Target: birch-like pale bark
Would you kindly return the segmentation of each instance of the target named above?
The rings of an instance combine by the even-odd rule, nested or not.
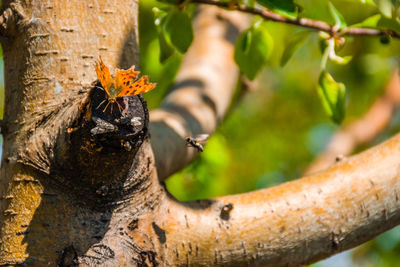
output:
[[[245,15],[235,12],[229,13],[214,7],[201,7],[201,15],[195,19],[194,25],[196,33],[194,42],[185,57],[173,88],[171,92],[163,101],[160,108],[151,112],[150,117],[151,121],[150,131],[153,138],[152,143],[155,154],[159,179],[164,179],[184,167],[198,155],[198,151],[185,144],[186,137],[194,137],[200,134],[212,134],[226,113],[235,88],[239,73],[233,59],[233,44],[240,31],[248,25],[249,18]]]

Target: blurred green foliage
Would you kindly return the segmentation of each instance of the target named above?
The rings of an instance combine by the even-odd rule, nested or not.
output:
[[[324,112],[316,91],[320,69],[321,56],[318,33],[312,32],[283,68],[280,67],[281,58],[287,44],[296,33],[303,30],[294,26],[270,22],[262,24],[273,37],[274,47],[266,67],[258,77],[259,90],[243,97],[238,107],[231,112],[205,146],[205,151],[188,167],[166,180],[167,189],[177,198],[184,201],[244,192],[274,185],[299,177],[314,157],[323,150],[331,135],[339,128],[332,123]],[[400,41],[393,39],[387,44],[383,44],[378,37],[349,37],[341,50],[337,52],[339,56],[353,55],[353,59],[346,65],[337,65],[328,61],[327,70],[339,81],[345,83],[347,91],[345,124],[360,117],[383,91],[385,85],[392,71],[398,64]],[[141,66],[143,72],[150,75],[151,79],[159,83],[158,88],[145,96],[151,109],[157,107],[171,86],[183,56],[176,52],[164,65],[159,62],[159,47],[157,39],[157,31],[154,25],[151,10],[154,6],[164,9],[167,5],[151,0],[140,0],[140,32]],[[373,266],[393,266],[400,263],[400,229],[396,228],[361,246],[354,254],[354,265],[363,266],[364,261],[371,261]],[[372,1],[350,0],[331,1],[342,15],[348,26],[358,23],[378,12]],[[332,26],[335,22],[328,5],[328,1],[299,0],[295,2],[303,6],[302,16],[328,21]],[[387,130],[374,143],[379,142],[399,131],[400,127],[400,115],[396,114]]]

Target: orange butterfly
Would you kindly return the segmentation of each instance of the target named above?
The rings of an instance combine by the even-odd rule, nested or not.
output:
[[[97,63],[96,61],[96,71],[98,79],[106,92],[108,97],[108,101],[109,101],[103,111],[105,112],[109,104],[117,103],[120,110],[122,109],[120,105],[117,101],[117,97],[118,98],[131,95],[135,95],[153,90],[156,86],[156,83],[150,83],[147,75],[142,76],[140,79],[137,79],[140,73],[139,71],[134,71],[135,66],[133,65],[129,70],[117,69],[115,71],[115,75],[111,76],[109,68],[103,63],[101,57]],[[103,100],[98,107],[99,107],[107,100]]]

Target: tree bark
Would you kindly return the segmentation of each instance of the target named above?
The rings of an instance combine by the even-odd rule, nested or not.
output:
[[[166,192],[161,180],[187,164],[196,154],[195,149],[186,147],[184,137],[201,133],[212,133],[225,114],[237,79],[237,72],[232,59],[232,43],[225,39],[239,27],[221,20],[227,16],[224,12],[210,7],[202,9],[195,25],[198,35],[186,59],[175,90],[170,93],[160,109],[152,113],[152,145],[147,131],[148,113],[142,98],[137,96],[124,97],[120,102],[127,110],[125,115],[118,111],[107,113],[96,108],[106,96],[97,87],[93,62],[100,56],[109,66],[126,68],[138,63],[137,38],[137,1],[73,1],[65,2],[52,0],[40,5],[35,1],[5,2],[0,30],[4,49],[6,92],[5,120],[2,125],[4,146],[0,182],[0,224],[0,265],[55,266],[239,266],[298,265],[310,263],[357,245],[398,224],[400,219],[399,190],[399,136],[361,154],[339,163],[326,172],[268,189],[237,195],[186,203],[177,202]]]
[[[173,201],[164,202],[159,224],[166,234],[163,253],[171,265],[216,266],[296,266],[309,264],[358,245],[395,226],[400,223],[399,193],[400,188],[399,167],[400,136],[398,135],[383,144],[341,162],[326,171],[277,186],[244,194],[223,197],[208,201],[188,203],[181,205]]]
[[[89,140],[91,128],[95,128],[90,106],[96,96],[89,96],[88,91],[94,87],[95,75],[94,62],[100,56],[109,64],[126,68],[138,63],[137,1],[48,1],[44,3],[33,1],[5,1],[2,26],[5,69],[5,120],[2,126],[4,144],[0,184],[1,192],[1,215],[0,264],[22,264],[41,266],[48,264],[69,265],[70,260],[91,265],[108,257],[122,259],[119,253],[123,246],[116,249],[111,245],[104,245],[107,228],[118,231],[119,217],[133,212],[133,219],[156,203],[157,190],[162,190],[157,181],[148,139],[144,132],[135,134],[135,128],[131,132],[143,145],[129,153],[123,148],[114,146],[115,140],[104,145],[101,139]],[[143,262],[138,251],[129,256],[130,261]],[[121,138],[118,131],[107,137]],[[134,205],[127,213],[123,206]],[[146,197],[140,194],[146,188]],[[145,106],[143,116],[147,118]]]

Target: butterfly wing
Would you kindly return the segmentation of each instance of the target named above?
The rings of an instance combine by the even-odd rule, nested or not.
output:
[[[126,70],[120,69],[116,69],[115,74],[115,85],[117,92],[118,90],[118,96],[116,97],[126,96],[126,89],[129,85],[134,83],[138,77],[140,73],[141,72],[135,72],[134,70],[135,66],[132,66],[130,69]]]
[[[112,78],[109,69],[103,62],[101,58],[100,58],[98,62],[96,62],[96,71],[98,79],[100,82],[102,86],[106,91],[109,96],[110,94],[109,90],[112,83]]]
[[[116,87],[119,92],[117,97],[121,97],[131,95],[135,95],[146,92],[150,91],[156,87],[156,83],[150,83],[148,76],[142,76],[137,82],[136,80],[141,72],[134,72],[134,65],[130,69],[126,70],[117,70],[115,79],[116,83]]]

